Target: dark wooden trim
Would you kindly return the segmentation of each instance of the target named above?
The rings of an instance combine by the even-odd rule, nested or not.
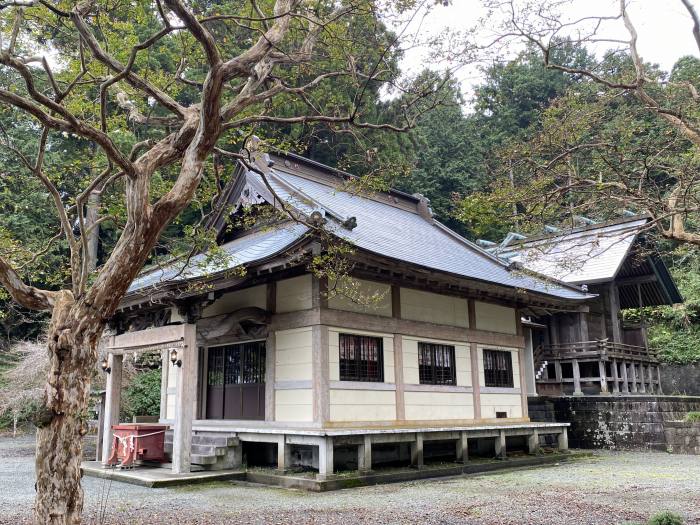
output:
[[[394,284],[391,285],[392,313],[392,317],[399,319],[401,318],[401,293],[399,285]]]
[[[277,301],[277,281],[267,281],[266,298],[266,309],[269,314],[273,314],[276,313]]]
[[[468,301],[468,323],[470,329],[476,329],[476,308],[474,299],[470,298]]]

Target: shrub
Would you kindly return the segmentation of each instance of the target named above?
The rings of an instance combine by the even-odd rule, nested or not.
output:
[[[124,390],[124,405],[122,414],[126,419],[130,419],[134,416],[157,416],[160,414],[161,376],[161,369],[154,369],[137,373],[131,380],[130,384]]]
[[[690,422],[700,422],[700,412],[690,412],[686,414],[685,421]]]
[[[669,511],[665,511],[656,514],[649,519],[648,525],[683,525],[683,521],[682,517],[676,514]]]

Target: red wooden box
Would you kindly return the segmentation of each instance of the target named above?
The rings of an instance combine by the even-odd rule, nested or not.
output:
[[[134,461],[165,462],[164,441],[165,433],[168,429],[168,425],[144,424],[137,423],[112,425],[113,435],[112,453],[106,464],[110,466],[119,464],[121,468],[128,468],[133,466]]]

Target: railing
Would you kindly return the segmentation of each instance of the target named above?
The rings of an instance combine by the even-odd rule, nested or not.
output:
[[[610,358],[614,358],[644,360],[657,360],[657,355],[655,350],[644,347],[613,342],[607,339],[602,340],[586,341],[567,343],[555,344],[537,347],[535,354],[540,361],[552,359],[561,359],[591,356],[600,356]]]

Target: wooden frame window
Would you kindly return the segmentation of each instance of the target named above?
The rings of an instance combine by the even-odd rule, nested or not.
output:
[[[485,386],[489,387],[514,388],[512,357],[512,353],[509,351],[491,350],[483,349],[483,359]]]
[[[384,382],[383,359],[383,340],[379,337],[364,336],[349,334],[339,334],[339,352],[340,380],[345,381]]]
[[[456,385],[455,346],[438,344],[419,342],[418,347],[419,375],[419,384],[444,385]]]

